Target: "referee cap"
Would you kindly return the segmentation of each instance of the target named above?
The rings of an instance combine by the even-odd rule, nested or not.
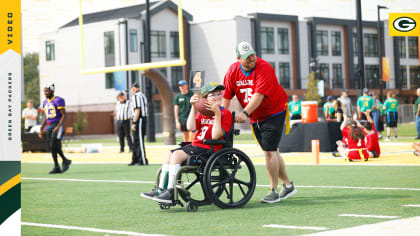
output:
[[[125,96],[126,95],[124,91],[120,91],[118,94],[118,96]]]
[[[135,82],[132,86],[132,87],[139,88],[140,88],[140,86],[138,82]]]
[[[55,85],[53,84],[48,84],[44,86],[44,88],[48,88],[50,91],[54,91],[55,89]]]
[[[249,57],[247,56],[253,55],[251,54],[256,54],[252,46],[247,42],[239,42],[236,47],[236,53],[237,57],[239,57],[245,60]]]

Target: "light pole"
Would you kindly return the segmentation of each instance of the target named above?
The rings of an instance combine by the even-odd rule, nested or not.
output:
[[[380,12],[381,9],[389,9],[385,6],[377,5],[377,22],[378,40],[378,47],[379,65],[379,73],[380,91],[380,101],[383,102],[383,86],[384,84],[382,76],[382,53],[381,46],[382,48],[382,33],[381,29]]]

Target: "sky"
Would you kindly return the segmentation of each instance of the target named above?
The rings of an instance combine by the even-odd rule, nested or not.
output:
[[[301,21],[307,17],[323,17],[347,19],[356,19],[355,0],[182,0],[182,7],[192,15],[196,23],[214,20],[229,19],[239,15],[244,16],[254,12],[292,15],[297,15]],[[79,13],[79,0],[22,0],[22,29],[23,53],[34,52],[38,52],[41,44],[40,39],[40,34],[57,30],[61,26],[78,17]],[[381,19],[388,19],[388,13],[407,12],[416,12],[420,13],[420,0],[362,0],[362,19],[369,21],[377,21],[377,14],[376,5],[386,5],[389,9],[381,10]],[[89,13],[124,7],[132,5],[143,4],[146,0],[82,0],[82,10],[84,14]],[[173,1],[178,4],[178,0]]]

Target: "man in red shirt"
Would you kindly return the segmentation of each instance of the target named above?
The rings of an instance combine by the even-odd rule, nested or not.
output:
[[[232,98],[236,96],[243,109],[243,111],[236,116],[235,122],[243,123],[249,117],[254,134],[264,152],[270,185],[270,191],[261,201],[267,203],[273,203],[289,197],[297,192],[293,184],[289,179],[286,172],[284,160],[278,151],[279,143],[281,138],[287,107],[286,103],[288,96],[284,90],[279,84],[274,69],[269,63],[255,55],[255,52],[250,44],[246,42],[240,42],[236,47],[237,62],[233,63],[229,68],[224,78],[225,91],[223,97],[223,101],[222,105],[228,109]],[[283,182],[283,187],[281,193],[277,192],[278,178]]]
[[[193,95],[190,100],[191,108],[186,125],[188,130],[195,130],[196,134],[192,143],[192,144],[181,147],[170,151],[162,167],[162,172],[160,176],[159,187],[160,188],[154,189],[150,192],[144,192],[140,196],[164,203],[172,203],[174,199],[174,194],[175,178],[176,174],[181,167],[182,162],[186,160],[189,156],[204,153],[209,153],[211,149],[211,145],[204,144],[204,140],[209,139],[224,139],[229,132],[233,121],[231,112],[228,110],[221,107],[222,101],[222,94],[223,86],[215,82],[210,82],[201,88],[202,97],[207,99],[207,109],[214,112],[214,116],[210,117],[204,115],[196,111],[194,104],[198,102],[199,98],[197,94]],[[223,147],[222,145],[214,145],[213,149],[215,153]],[[165,181],[168,177],[167,189],[166,190]]]

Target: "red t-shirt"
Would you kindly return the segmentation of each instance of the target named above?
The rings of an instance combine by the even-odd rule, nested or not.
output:
[[[225,75],[223,84],[225,87],[223,98],[227,99],[232,99],[235,95],[243,108],[247,106],[250,101],[253,94],[258,93],[263,94],[265,97],[262,102],[256,110],[250,114],[250,122],[253,123],[257,121],[261,121],[266,119],[273,115],[283,112],[286,108],[286,104],[288,96],[284,90],[280,85],[275,74],[274,68],[269,63],[262,59],[257,57],[256,66],[253,70],[247,73],[243,70],[239,61],[232,64]]]
[[[207,139],[212,139],[212,130],[215,116],[211,117],[204,116],[204,115],[198,112],[195,117],[196,123],[196,134],[192,143],[193,146],[201,147],[207,149],[211,150],[211,145],[207,145],[202,142]],[[233,121],[231,112],[227,109],[221,108],[221,118],[222,128],[225,132],[225,135],[218,139],[225,139],[225,136],[229,133],[231,125]],[[224,146],[220,145],[214,145],[214,152],[219,150]]]
[[[366,148],[366,144],[365,139],[359,140],[353,140],[349,135],[348,142],[348,147],[349,151],[348,156],[349,159],[361,159],[359,149],[365,149],[361,151],[364,157],[364,159],[368,159],[369,155],[367,152]]]
[[[375,131],[374,133],[368,134],[366,136],[366,146],[369,151],[375,151],[378,155],[379,158],[380,154],[380,150],[378,134]]]

